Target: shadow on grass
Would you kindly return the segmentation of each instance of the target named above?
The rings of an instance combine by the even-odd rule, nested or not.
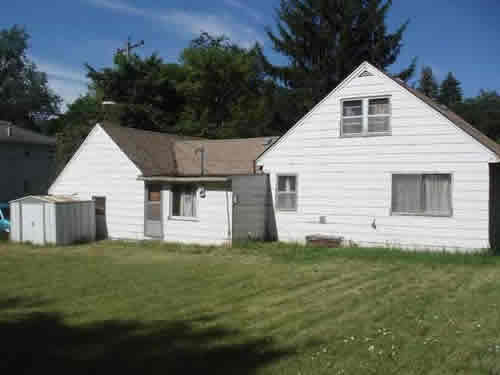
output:
[[[265,339],[245,339],[241,332],[222,328],[198,328],[204,323],[210,323],[213,317],[205,317],[195,321],[159,322],[152,324],[145,324],[140,322],[106,321],[89,325],[68,325],[64,320],[63,316],[57,313],[41,313],[19,314],[1,311],[0,320],[0,352],[2,359],[0,363],[0,374],[61,373],[82,374],[99,373],[148,374],[253,374],[258,369],[292,353],[274,348],[273,340]],[[26,303],[19,298],[0,301],[0,309],[4,310],[26,306],[35,306],[30,302]]]

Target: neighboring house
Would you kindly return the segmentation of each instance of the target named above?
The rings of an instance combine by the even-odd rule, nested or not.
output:
[[[274,138],[263,138],[224,140],[211,140],[183,137],[104,124],[97,124],[49,189],[50,194],[74,194],[83,199],[92,198],[96,201],[97,235],[101,237],[128,239],[142,239],[155,238],[167,241],[212,244],[230,243],[236,235],[260,238],[267,236],[266,208],[267,190],[262,186],[267,186],[267,176],[255,176],[255,160],[272,142]],[[233,213],[233,193],[235,189],[244,190],[246,199],[234,205],[237,209]],[[255,187],[256,194],[247,189]],[[234,213],[238,215],[237,219],[232,218]],[[255,210],[252,202],[257,202]]]
[[[500,145],[489,139],[451,111],[365,62],[360,66],[281,138],[257,159],[257,167],[270,176],[278,238],[283,241],[303,241],[307,235],[316,233],[342,237],[361,245],[464,250],[486,248],[491,244],[500,247],[498,237],[500,229]]]
[[[46,194],[47,190],[54,172],[54,166],[55,138],[45,136],[40,134],[14,125],[8,122],[0,121],[0,202],[7,202],[29,194]]]

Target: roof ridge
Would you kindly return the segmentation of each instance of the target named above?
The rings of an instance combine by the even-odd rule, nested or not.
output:
[[[173,133],[158,131],[142,129],[132,127],[124,126],[117,124],[105,121],[101,122],[96,123],[104,128],[109,128],[107,127],[123,129],[139,132],[150,133],[157,135],[164,135],[174,137],[183,138],[181,139],[194,140],[201,139],[206,140],[206,138],[182,135]]]
[[[220,139],[203,139],[197,140],[199,139],[193,139],[179,140],[176,142],[194,142],[198,141],[219,142],[236,142],[241,141],[258,140],[262,140],[272,138],[278,138],[281,136],[264,136],[262,137],[241,138]]]
[[[399,78],[392,76],[379,68],[379,71],[413,95],[438,112],[459,128],[472,137],[478,142],[491,151],[500,159],[500,144],[491,139],[485,134],[468,122],[455,112],[446,106],[440,103],[421,92],[411,87]]]

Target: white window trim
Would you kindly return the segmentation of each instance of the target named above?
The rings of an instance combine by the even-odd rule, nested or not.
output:
[[[287,212],[289,213],[298,212],[299,202],[298,195],[299,197],[299,178],[297,173],[278,173],[280,174],[276,174],[276,190],[275,207],[277,211],[286,213]],[[295,177],[295,189],[296,201],[295,208],[293,209],[286,209],[280,208],[278,203],[279,201],[278,197],[280,193],[279,190],[279,177]],[[289,194],[291,193],[286,193]]]
[[[390,172],[390,208],[389,212],[390,216],[411,216],[424,217],[447,218],[453,218],[454,214],[453,196],[454,186],[454,173],[449,171],[443,171],[445,172],[437,171],[425,171],[409,172]],[[447,214],[438,214],[432,213],[418,212],[414,213],[410,212],[395,212],[393,209],[393,175],[420,175],[422,179],[423,175],[436,175],[434,174],[449,175],[450,177],[450,212]]]
[[[392,135],[392,99],[391,95],[379,95],[377,96],[368,96],[360,97],[344,98],[340,100],[340,113],[339,130],[341,138],[362,137],[387,136]],[[369,101],[374,99],[389,99],[389,115],[369,115]],[[368,132],[368,117],[389,117],[389,130],[384,132]],[[353,133],[343,134],[343,118],[358,118],[360,117],[362,118],[362,133]],[[343,106],[344,102],[357,101],[362,100],[362,116],[343,116]]]
[[[195,222],[199,221],[199,206],[198,201],[199,201],[198,197],[199,189],[197,186],[193,186],[194,194],[194,196],[195,216],[177,216],[173,215],[173,207],[174,193],[175,195],[174,189],[175,185],[171,185],[169,205],[170,203],[169,215],[168,220],[181,221],[191,221]],[[186,184],[180,184],[183,185],[188,185]]]

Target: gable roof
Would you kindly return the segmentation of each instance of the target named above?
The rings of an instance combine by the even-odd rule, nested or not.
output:
[[[452,123],[477,141],[500,158],[500,144],[494,141],[466,121],[448,108],[436,102],[424,94],[410,87],[400,79],[393,77],[387,73],[377,68],[365,61],[361,64],[323,99],[318,103],[281,137],[279,141],[283,140],[301,124],[325,101],[332,95],[360,73],[364,74],[366,68],[369,67],[376,70],[422,101],[447,119]],[[276,142],[261,153],[256,159],[259,159],[276,147],[281,142]]]
[[[499,157],[500,157],[500,144],[494,141],[447,107],[435,101],[421,92],[408,86],[405,82],[397,78],[391,76],[385,72],[381,72],[386,76],[394,81],[399,85],[431,107],[445,117],[454,124],[487,148]]]
[[[57,143],[55,137],[49,137],[33,131],[17,126],[16,126],[9,122],[5,121],[0,121],[0,143],[14,143],[31,144],[48,145],[53,146]]]
[[[176,140],[183,139],[180,136],[164,133],[136,129],[119,126],[111,123],[102,123],[101,126],[104,130],[133,163],[136,165],[144,176],[167,175],[175,175],[177,169],[176,166],[174,152],[174,145]]]
[[[221,176],[254,174],[254,162],[259,154],[263,152],[272,142],[276,138],[268,137],[241,139],[211,140],[136,129],[123,127],[108,123],[101,124],[104,130],[141,172],[143,177],[165,176],[174,177],[184,177],[201,176],[201,154],[198,149],[203,148],[205,153],[204,176]]]

